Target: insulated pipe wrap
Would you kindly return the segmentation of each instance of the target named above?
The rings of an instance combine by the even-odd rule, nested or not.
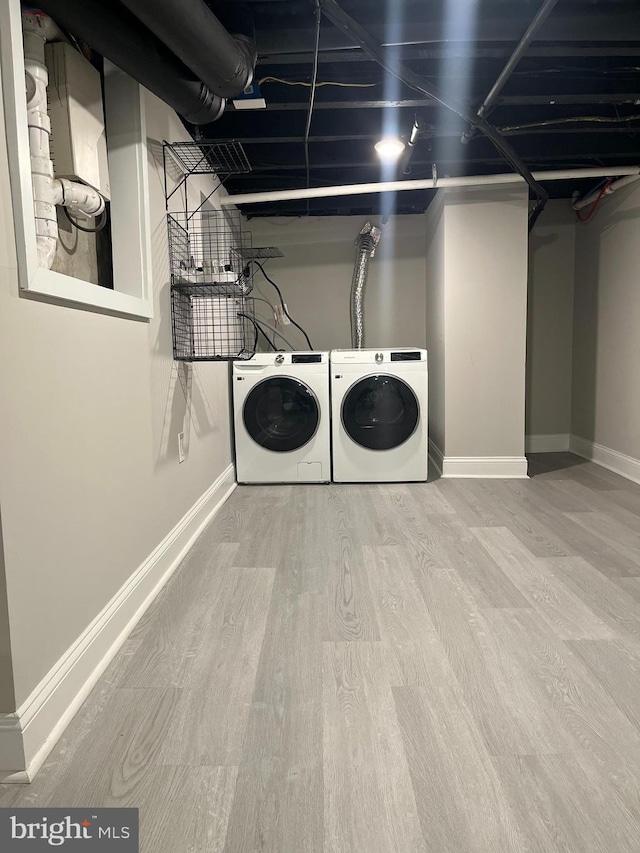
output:
[[[251,40],[243,36],[232,36],[202,0],[122,0],[123,4],[164,44],[215,94],[222,97],[235,97],[252,82],[257,53]]]
[[[47,111],[47,92],[48,76],[44,53],[45,38],[41,31],[40,21],[36,15],[25,15],[23,19],[23,30],[25,61],[25,69],[31,95],[27,103],[27,115],[36,235],[39,266],[50,270],[55,256],[58,234],[56,207],[57,200],[53,184],[53,167],[50,155],[50,123]]]
[[[221,117],[226,105],[225,100],[214,93],[163,44],[142,25],[138,19],[118,4],[105,4],[97,0],[39,0],[39,7],[58,22],[160,98],[186,119],[196,125],[210,123]]]
[[[363,349],[365,342],[364,296],[367,281],[370,261],[374,255],[381,236],[381,230],[368,221],[360,232],[355,242],[357,252],[352,281],[350,307],[351,325],[351,341],[353,349]]]

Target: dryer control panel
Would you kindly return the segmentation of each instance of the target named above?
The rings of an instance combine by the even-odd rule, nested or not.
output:
[[[412,351],[404,351],[395,351],[391,352],[390,359],[393,362],[420,361],[422,358],[420,350]]]
[[[314,353],[306,354],[305,353],[299,354],[294,353],[291,357],[291,364],[305,364],[322,363],[322,354],[318,353]]]
[[[358,350],[332,350],[331,355],[331,360],[333,364],[354,365],[386,365],[387,367],[391,364],[398,365],[404,365],[406,369],[418,369],[427,362],[427,351],[423,349],[410,347],[400,347],[392,349],[380,349],[366,348]]]

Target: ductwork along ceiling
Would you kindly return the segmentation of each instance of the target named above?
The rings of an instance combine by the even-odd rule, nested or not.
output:
[[[123,0],[119,3],[96,0],[44,0],[40,7],[66,29],[117,64],[177,110],[196,139],[242,142],[253,169],[250,173],[228,176],[225,186],[232,193],[422,178],[451,176],[631,165],[640,163],[640,6],[636,0],[447,0],[247,0]],[[400,193],[392,198],[375,195],[272,202],[247,207],[249,215],[375,214],[424,212],[434,193],[425,190]],[[397,171],[382,168],[373,144],[389,133],[412,139],[411,154]],[[231,101],[253,80],[258,83],[266,109],[237,109]],[[547,183],[542,192],[565,196],[588,190],[592,182]],[[485,102],[484,119],[499,134],[496,140],[481,127],[470,133],[471,118]]]

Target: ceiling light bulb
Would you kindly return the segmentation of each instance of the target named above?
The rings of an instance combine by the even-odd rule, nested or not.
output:
[[[400,139],[392,138],[386,138],[388,139],[383,139],[376,143],[374,147],[382,161],[388,163],[395,162],[401,155],[405,148],[405,144]]]

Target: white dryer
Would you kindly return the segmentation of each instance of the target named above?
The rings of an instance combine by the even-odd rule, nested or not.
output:
[[[241,483],[264,483],[329,482],[331,478],[329,389],[329,358],[327,352],[272,352],[255,354],[250,360],[234,361],[232,374],[237,480]]]
[[[427,352],[421,349],[400,348],[390,349],[335,350],[330,355],[332,411],[333,479],[337,482],[387,482],[426,481],[428,474],[428,385]]]

